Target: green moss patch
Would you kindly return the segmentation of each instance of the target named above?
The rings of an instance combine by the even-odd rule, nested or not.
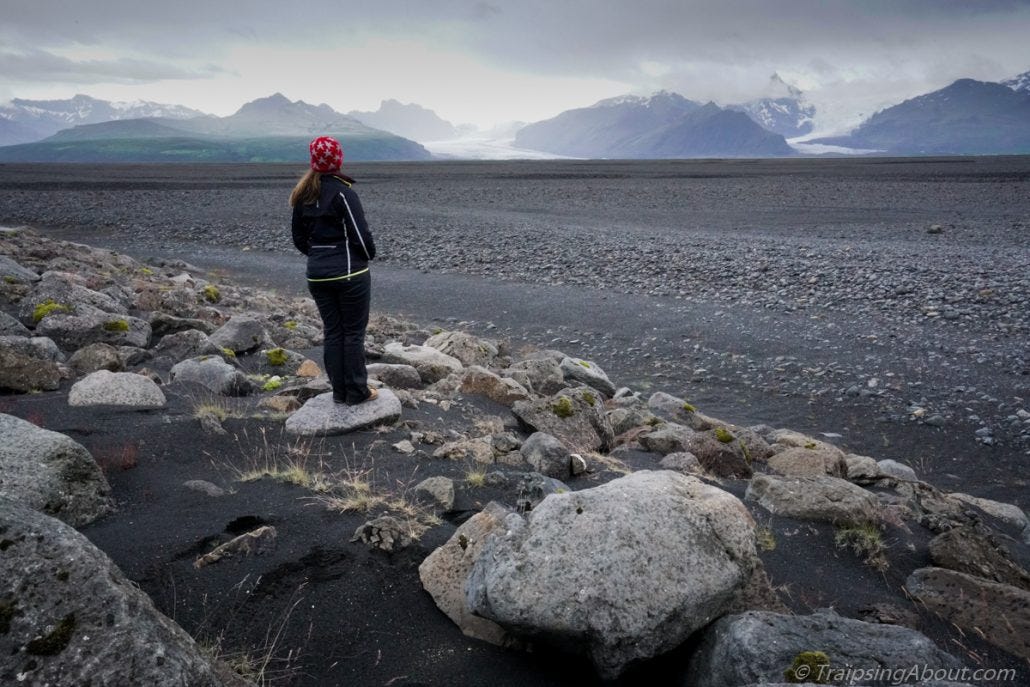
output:
[[[595,404],[596,398],[591,392],[585,391],[581,395],[584,401],[585,401],[592,406]]]
[[[280,366],[285,365],[288,360],[288,356],[286,352],[283,348],[274,348],[266,352],[265,355],[267,363],[272,366]]]
[[[264,383],[261,387],[263,391],[273,391],[279,389],[283,384],[283,380],[277,376],[273,376]]]
[[[792,665],[784,671],[784,677],[788,683],[802,683],[829,684],[830,662],[828,655],[821,651],[804,651],[795,656]]]
[[[202,291],[203,299],[211,303],[218,303],[221,299],[220,290],[215,286],[210,284],[203,287]]]
[[[293,331],[297,329],[298,325],[297,321],[290,320],[283,323],[283,327],[288,330]]]
[[[47,299],[35,307],[33,311],[33,321],[36,325],[47,316],[55,312],[59,312],[68,313],[72,312],[72,308],[68,305],[55,302],[51,299]]]
[[[693,413],[697,411],[697,408],[689,402],[684,402],[682,405],[682,410],[689,413]]]
[[[735,438],[733,434],[723,427],[717,427],[714,431],[715,437],[719,442],[724,443],[728,443],[733,442]]]
[[[71,641],[76,625],[75,615],[73,613],[64,617],[57,625],[53,631],[46,635],[30,641],[26,646],[27,654],[43,656],[53,656],[62,652]]]
[[[572,401],[568,397],[562,396],[551,406],[552,412],[559,417],[564,418],[571,417],[575,411]]]
[[[129,329],[129,324],[125,319],[109,320],[103,324],[103,330],[110,332],[127,332]]]

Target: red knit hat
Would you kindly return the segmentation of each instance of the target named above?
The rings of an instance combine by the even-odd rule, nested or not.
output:
[[[321,173],[330,173],[339,171],[343,161],[343,152],[340,143],[334,138],[327,136],[321,136],[311,141],[309,148],[312,169]]]

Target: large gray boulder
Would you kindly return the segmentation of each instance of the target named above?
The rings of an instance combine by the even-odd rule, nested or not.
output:
[[[462,393],[480,395],[506,406],[510,406],[517,401],[529,399],[529,391],[514,379],[507,377],[502,377],[485,368],[474,365],[461,372],[461,380],[459,389]]]
[[[492,621],[473,615],[468,607],[465,589],[466,580],[473,566],[489,536],[503,526],[504,519],[509,511],[495,502],[491,502],[481,511],[462,524],[447,542],[425,558],[419,567],[419,577],[424,588],[431,596],[437,605],[466,635],[498,645],[510,644],[511,640],[504,629]]]
[[[1030,660],[1030,592],[1010,585],[990,581],[980,577],[946,569],[932,567],[915,570],[906,581],[904,589],[924,606],[948,622],[979,636],[1015,655]]]
[[[59,388],[61,377],[60,370],[55,362],[34,357],[18,352],[14,346],[0,345],[0,388],[25,393],[34,391],[55,390]]]
[[[474,565],[467,583],[467,603],[472,612],[495,622],[515,634],[546,641],[572,651],[587,651],[602,677],[615,678],[632,662],[649,658],[680,645],[690,634],[727,612],[745,595],[760,563],[755,550],[754,523],[745,506],[732,495],[695,478],[668,471],[641,471],[592,489],[548,496],[525,518],[516,514],[508,515],[499,534],[489,539]]]
[[[221,349],[213,343],[205,332],[197,329],[186,329],[165,335],[157,345],[153,347],[152,352],[155,358],[164,358],[170,360],[173,364],[189,358],[212,355],[221,355]]]
[[[88,311],[98,310],[111,315],[126,315],[128,311],[124,305],[110,295],[90,289],[77,282],[82,281],[81,277],[66,272],[48,271],[41,276],[41,280],[35,285],[31,296],[23,300],[19,313],[21,320],[30,325],[40,322],[40,314],[51,309],[44,306],[52,304],[59,307],[51,312],[56,313],[69,310],[76,311],[82,308]]]
[[[461,361],[432,347],[415,345],[408,345],[397,342],[390,342],[384,348],[381,360],[385,363],[409,365],[417,370],[423,383],[430,384],[437,382],[446,377],[453,372],[460,372],[463,368]]]
[[[53,362],[65,362],[65,357],[53,340],[47,337],[35,336],[0,336],[0,348],[8,348],[26,356]]]
[[[877,523],[880,519],[878,501],[873,494],[850,482],[836,477],[792,477],[768,475],[757,475],[752,478],[745,496],[746,500],[754,501],[773,514],[799,519],[821,521],[842,524],[856,524]]]
[[[286,420],[285,429],[290,434],[306,436],[325,436],[342,434],[382,424],[392,424],[400,418],[402,411],[400,400],[390,389],[380,388],[378,399],[351,406],[334,403],[331,393],[323,393],[309,400]]]
[[[845,479],[848,475],[848,468],[845,456],[840,450],[835,447],[823,448],[789,447],[768,458],[768,467],[779,474],[790,476],[815,476],[828,475]]]
[[[34,271],[24,267],[9,257],[4,255],[0,255],[0,277],[7,281],[13,281],[30,284],[40,281],[40,275]]]
[[[18,319],[0,310],[0,335],[5,336],[29,336],[30,332]]]
[[[414,367],[405,364],[371,363],[366,366],[368,376],[378,380],[388,387],[402,389],[411,389],[418,388],[423,384],[418,372]]]
[[[603,370],[594,362],[572,357],[564,357],[559,364],[565,380],[577,382],[593,388],[609,398],[613,397],[616,389],[614,385]]]
[[[232,317],[222,326],[210,334],[210,340],[216,347],[229,349],[236,353],[244,353],[253,351],[271,340],[261,322],[253,317],[237,315]]]
[[[61,312],[55,311],[41,319],[36,326],[36,334],[53,339],[63,350],[72,351],[92,343],[101,342],[119,346],[124,345],[146,348],[149,344],[151,336],[150,324],[141,319],[127,315],[108,312],[87,304],[77,304],[71,312]]]
[[[5,684],[47,685],[51,687],[78,687],[82,685],[144,685],[160,687],[216,687],[223,684],[195,642],[178,626],[155,609],[150,599],[118,570],[110,559],[74,529],[19,502],[0,497],[0,520],[3,524],[4,550],[0,562],[0,682]]]
[[[142,375],[126,372],[112,372],[108,370],[99,370],[88,375],[74,384],[69,392],[68,401],[70,406],[88,406],[103,405],[120,406],[144,409],[162,407],[166,404],[165,395],[153,380]]]
[[[653,430],[641,435],[638,440],[646,450],[663,455],[678,452],[686,452],[690,450],[695,431],[685,426],[674,423],[657,425]]]
[[[503,371],[504,375],[514,379],[524,386],[529,385],[531,391],[541,395],[552,395],[560,391],[567,386],[559,361],[549,358],[539,358],[515,362],[510,367]]]
[[[118,372],[124,370],[124,361],[119,353],[119,349],[109,344],[101,343],[94,343],[79,349],[69,359],[67,364],[80,374],[88,374],[101,369],[113,372]]]
[[[809,616],[798,616],[762,611],[750,611],[721,618],[704,631],[701,642],[691,658],[685,683],[695,687],[722,687],[738,685],[809,681],[820,684],[846,684],[842,680],[833,677],[829,671],[860,670],[924,666],[930,669],[958,668],[962,663],[939,649],[929,638],[914,630],[894,625],[869,623],[842,617],[831,611],[821,611]],[[787,680],[785,674],[800,653],[820,651],[830,660],[824,675],[817,674],[820,668],[816,667],[811,675],[797,674],[794,680]],[[867,684],[860,677],[858,684]]]
[[[535,431],[546,432],[561,440],[574,451],[608,451],[614,443],[614,433],[607,417],[601,400],[592,388],[565,389],[554,396],[515,402],[512,407],[513,414],[525,425]]]
[[[567,447],[558,439],[544,432],[536,432],[526,439],[520,449],[521,454],[525,460],[535,471],[548,477],[563,480],[568,479],[571,475],[571,455]]]
[[[86,448],[63,434],[42,429],[31,423],[9,415],[0,414],[0,496],[11,499],[58,518],[75,527],[86,525],[113,509],[109,486],[102,472]]]
[[[232,396],[244,396],[254,392],[256,387],[243,373],[219,357],[215,356],[201,356],[179,362],[172,367],[170,372],[172,380],[196,383],[205,387],[218,394]]]
[[[461,331],[445,331],[431,336],[425,341],[424,346],[430,347],[457,359],[465,366],[477,365],[483,367],[491,367],[498,354],[498,348],[496,342],[480,338]]]

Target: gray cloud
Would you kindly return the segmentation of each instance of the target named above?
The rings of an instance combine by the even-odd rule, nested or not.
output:
[[[101,82],[148,82],[172,79],[193,79],[210,77],[222,71],[217,66],[209,65],[199,70],[187,69],[161,62],[128,58],[109,60],[73,60],[41,50],[32,50],[22,53],[0,52],[0,73],[7,75],[8,80],[27,81],[53,80],[68,83],[87,84]]]
[[[321,48],[359,43],[364,39],[386,38],[397,44],[416,42],[467,55],[470,61],[524,74],[607,79],[632,85],[638,92],[665,86],[694,98],[726,102],[764,93],[774,71],[814,88],[832,87],[843,93],[849,83],[876,95],[877,83],[891,82],[890,94],[916,95],[964,76],[998,80],[1030,68],[1025,36],[1030,35],[1030,0],[638,0],[632,3],[589,0],[438,0],[430,3],[413,0],[381,0],[375,4],[325,0],[307,12],[281,0],[252,0],[245,5],[197,0],[178,0],[173,3],[145,3],[138,0],[6,0],[0,44],[25,56],[19,61],[7,55],[0,64],[8,78],[82,78],[107,74],[124,78],[184,78],[190,68],[165,66],[199,60],[217,64],[238,46]],[[63,64],[52,54],[48,68],[38,51],[63,52],[62,48],[73,45],[98,47],[126,59]],[[370,54],[368,60],[404,65],[405,54]],[[383,93],[383,97],[405,97],[405,93]],[[362,65],[354,65],[357,79]]]

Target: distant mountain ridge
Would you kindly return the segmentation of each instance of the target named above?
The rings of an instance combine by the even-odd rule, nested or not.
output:
[[[589,107],[565,111],[554,118],[525,126],[515,136],[516,147],[575,157],[644,159],[710,157],[755,157],[788,156],[794,153],[781,135],[765,130],[744,113],[723,109],[712,103],[702,104],[667,91],[661,91],[649,97],[627,95],[600,101]]]
[[[393,99],[382,101],[378,111],[350,111],[349,116],[369,126],[396,134],[419,142],[447,140],[458,137],[462,130],[440,117],[433,111],[416,104],[405,104]]]
[[[788,139],[808,134],[813,130],[816,113],[815,106],[807,102],[802,91],[794,85],[787,82],[775,72],[770,78],[769,89],[779,94],[756,99],[740,104],[727,105],[727,109],[743,112],[765,129],[779,134]]]
[[[345,160],[422,160],[431,158],[431,154],[418,143],[365,125],[324,105],[311,105],[302,101],[291,101],[280,93],[246,103],[233,115],[223,117],[205,115],[187,119],[160,117],[116,120],[65,129],[42,141],[0,148],[0,161],[91,162],[117,161],[122,162],[200,161],[239,162],[307,162],[307,143],[313,135],[335,135],[344,144]]]
[[[817,139],[811,142],[862,149],[870,149],[898,155],[997,154],[1030,154],[1030,92],[1016,90],[1006,85],[961,78],[945,88],[910,99],[876,113],[846,136]]]
[[[1030,93],[1030,70],[1010,79],[1006,80],[1000,83],[1018,92]]]
[[[0,105],[0,146],[41,140],[69,127],[85,124],[95,124],[111,121],[152,117],[158,117],[176,120],[205,116],[202,112],[188,107],[143,101],[129,102],[110,102],[79,94],[69,99],[59,100],[31,100],[14,98],[9,105]]]

